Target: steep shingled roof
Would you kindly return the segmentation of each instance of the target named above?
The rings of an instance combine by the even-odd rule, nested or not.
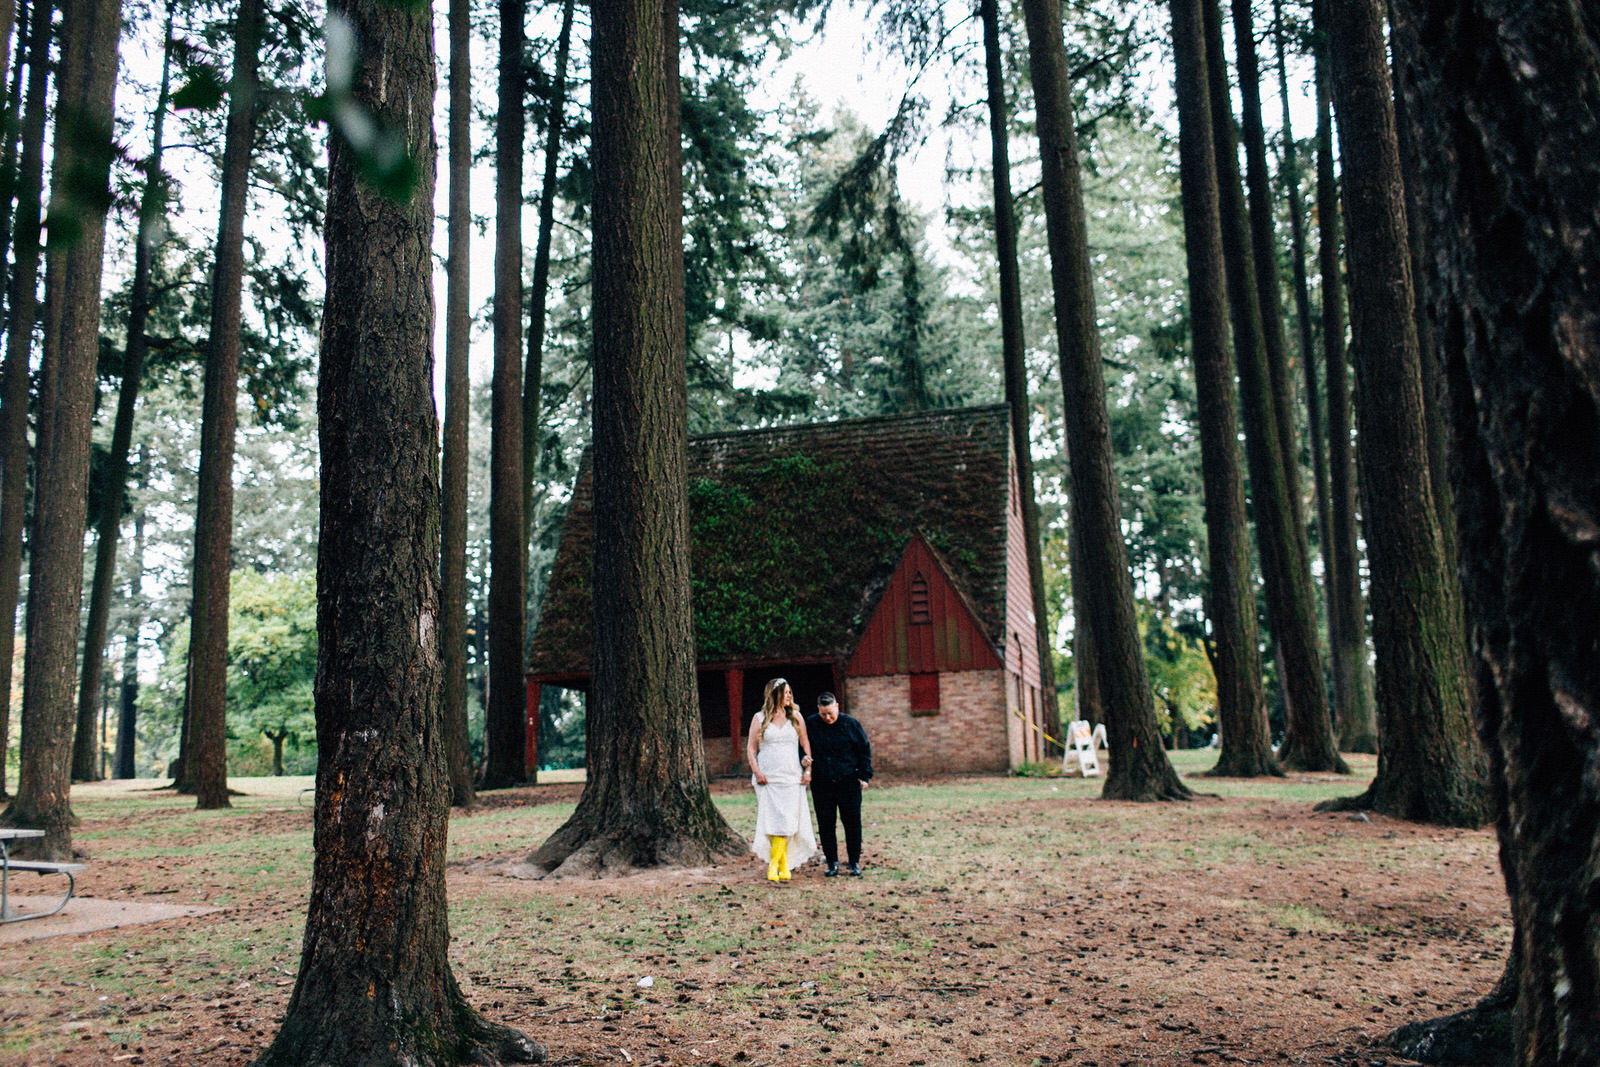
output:
[[[1006,407],[999,405],[902,416],[877,417],[692,437],[688,449],[693,598],[699,663],[773,662],[848,657],[912,535],[919,532],[938,553],[996,647],[1004,645],[1009,444]],[[590,463],[584,456],[529,658],[529,673],[550,676],[588,675],[592,653],[590,579],[593,528]]]

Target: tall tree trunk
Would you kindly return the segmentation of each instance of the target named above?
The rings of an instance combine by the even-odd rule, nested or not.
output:
[[[15,27],[18,46],[17,62],[11,67],[10,35],[14,13],[12,0],[0,0],[0,21],[6,23],[0,39],[0,85],[9,85],[0,114],[0,133],[4,138],[4,152],[0,159],[0,264],[4,263],[11,247],[12,199],[18,192],[17,185],[22,120],[24,73],[26,65],[21,54],[22,48],[29,39],[33,4],[24,6]]]
[[[235,47],[222,170],[221,211],[216,247],[202,417],[188,686],[193,739],[193,775],[199,810],[228,807],[226,748],[226,682],[229,590],[233,512],[232,475],[236,429],[243,270],[243,228],[254,137],[262,0],[240,0],[235,27]]]
[[[1289,467],[1281,453],[1284,439],[1263,328],[1256,266],[1237,163],[1237,151],[1228,92],[1220,14],[1216,0],[1203,0],[1207,69],[1217,167],[1222,238],[1238,368],[1241,403],[1258,546],[1269,620],[1282,665],[1282,682],[1290,716],[1281,758],[1288,768],[1349,773],[1335,744],[1324,688],[1314,598],[1301,507],[1287,474]]]
[[[432,385],[434,307],[431,278],[435,151],[433,139],[434,59],[431,9],[369,0],[338,0],[329,7],[351,23],[359,52],[351,97],[399,137],[420,178],[403,202],[359,181],[353,149],[339,137],[331,140],[326,227],[327,282],[319,375],[319,443],[323,464],[318,572],[318,665],[315,698],[319,760],[315,808],[316,856],[299,973],[282,1028],[257,1063],[262,1067],[318,1063],[386,1067],[542,1061],[544,1050],[517,1032],[489,1024],[466,1003],[450,968],[445,872],[449,790],[436,632],[439,556],[437,434]]]
[[[112,122],[121,17],[119,0],[87,0],[67,7],[63,24],[52,178],[50,258],[61,286],[51,290],[53,337],[47,336],[43,377],[30,574],[18,794],[5,815],[9,824],[46,830],[45,838],[22,843],[19,852],[61,860],[71,854],[70,780],[77,638],[82,589],[83,532],[86,518],[91,429],[98,350],[105,215],[110,200],[109,171],[112,155]]]
[[[1334,162],[1330,79],[1327,67],[1326,19],[1322,5],[1316,6],[1317,203],[1322,333],[1327,389],[1331,561],[1326,582],[1334,696],[1339,718],[1339,748],[1347,752],[1377,753],[1378,745],[1373,675],[1368,662],[1366,611],[1360,585],[1356,487],[1351,439],[1350,391],[1347,368],[1338,189]]]
[[[1397,817],[1446,825],[1479,826],[1493,815],[1484,753],[1472,728],[1472,697],[1457,590],[1448,573],[1431,490],[1402,183],[1384,35],[1383,0],[1344,0],[1330,6],[1329,43],[1335,110],[1342,155],[1357,395],[1356,411],[1362,447],[1358,455],[1371,573],[1380,747],[1377,776],[1362,797],[1330,806],[1370,808]]]
[[[524,667],[527,543],[524,533],[521,313],[523,251],[521,233],[525,81],[523,71],[525,0],[500,0],[499,107],[496,128],[496,184],[494,340],[491,416],[489,690],[486,711],[486,760],[482,788],[495,789],[524,783],[537,769],[526,767],[526,720]]]
[[[526,362],[523,380],[522,419],[523,423],[522,480],[524,503],[524,541],[531,546],[532,536],[534,485],[538,457],[543,353],[545,336],[551,248],[560,153],[564,132],[567,95],[567,75],[575,0],[564,0],[553,81],[546,111],[546,145],[533,269],[529,295],[529,326]]]
[[[15,25],[19,42],[27,38],[27,12],[25,12],[21,24],[16,24],[16,6],[14,0],[0,0],[0,85],[4,85],[11,78],[11,37]]]
[[[1083,558],[1083,524],[1076,509],[1071,503],[1070,477],[1071,459],[1067,456],[1069,480],[1068,565],[1074,623],[1072,649],[1075,713],[1077,718],[1097,724],[1106,722],[1105,703],[1102,697],[1095,655],[1093,630],[1089,622],[1091,612],[1086,591],[1090,581]]]
[[[93,780],[97,775],[96,747],[92,737],[93,716],[100,703],[106,644],[136,402],[141,384],[143,363],[148,349],[145,328],[150,309],[150,290],[158,222],[165,211],[166,191],[162,166],[164,123],[169,85],[172,38],[173,8],[169,2],[166,16],[162,73],[152,123],[152,139],[136,223],[136,245],[129,318],[118,401],[108,461],[104,469],[94,569],[85,632],[78,698],[78,721],[73,760],[75,780]]]
[[[1502,857],[1517,934],[1516,1063],[1572,1065],[1600,1062],[1600,944],[1592,918],[1600,859],[1600,783],[1593,772],[1600,755],[1600,658],[1595,655],[1595,619],[1600,617],[1600,573],[1594,565],[1600,509],[1594,458],[1600,451],[1600,292],[1593,190],[1600,184],[1600,159],[1594,151],[1600,107],[1600,77],[1592,60],[1600,45],[1589,7],[1553,3],[1494,8],[1467,0],[1422,5],[1397,3],[1402,29],[1395,38],[1412,71],[1406,79],[1420,144],[1427,144],[1420,190],[1439,269],[1434,315],[1448,386],[1454,488],[1464,589],[1481,701],[1478,725],[1493,769]]]
[[[170,787],[178,794],[194,794],[196,790],[193,771],[193,722],[188,688],[186,685],[179,717],[178,755],[169,765],[169,772],[173,780]],[[187,679],[192,650],[185,650],[185,675]]]
[[[17,201],[13,242],[14,256],[6,307],[9,311],[0,402],[0,752],[9,751],[17,602],[19,598],[23,527],[27,512],[29,365],[36,314],[40,253],[43,152],[49,67],[50,5],[41,1],[38,12],[29,25],[27,95],[23,112],[21,161],[17,177]],[[0,760],[0,797],[8,796],[4,760]]]
[[[118,728],[113,760],[112,778],[131,779],[136,777],[135,751],[139,687],[138,672],[138,658],[142,617],[145,515],[141,509],[135,516],[133,554],[130,562],[131,570],[129,601],[131,610],[126,632],[120,691]]]
[[[1214,142],[1212,132],[1203,21],[1198,0],[1171,0],[1173,47],[1180,129],[1180,162],[1194,370],[1200,423],[1209,573],[1208,615],[1212,624],[1213,665],[1217,681],[1221,751],[1212,775],[1234,777],[1283,774],[1272,751],[1265,701],[1251,565],[1227,321],[1228,314]]]
[[[1017,226],[1011,189],[1008,143],[1009,135],[997,0],[979,0],[984,36],[995,221],[1006,400],[1010,410],[1011,427],[1024,533],[1046,731],[1054,738],[1064,739],[1055,684],[1052,647],[1044,587],[1041,528],[1031,451],[1030,414],[1017,244]]]
[[[605,1],[592,4],[594,368],[594,655],[587,730],[587,781],[575,813],[532,856],[533,864],[565,874],[670,864],[699,864],[737,852],[742,843],[711,802],[705,768],[696,686],[690,591],[686,469],[687,418],[680,186],[673,173],[676,159],[676,6]]]
[[[1102,795],[1109,799],[1165,800],[1190,797],[1165,755],[1154,710],[1137,627],[1131,575],[1120,527],[1120,510],[1103,380],[1074,121],[1058,0],[1023,0],[1041,147],[1043,192],[1050,249],[1067,446],[1072,466],[1072,507],[1082,539],[1085,585],[1101,696],[1105,705],[1111,764]]]
[[[471,762],[466,693],[466,567],[469,412],[470,280],[471,207],[470,202],[471,142],[470,0],[449,0],[449,77],[448,242],[445,327],[445,386],[442,475],[442,527],[440,651],[442,675],[442,707],[448,743],[448,766],[452,806],[471,807],[476,803]]]
[[[1280,457],[1285,469],[1286,485],[1295,510],[1295,535],[1303,546],[1306,542],[1298,444],[1295,429],[1295,391],[1290,371],[1284,324],[1275,224],[1275,206],[1270,186],[1260,87],[1260,69],[1253,22],[1253,0],[1230,0],[1235,36],[1235,52],[1241,104],[1239,129],[1245,152],[1247,194],[1254,275],[1262,323],[1262,337],[1271,386]],[[1225,57],[1219,52],[1215,61],[1225,66]]]
[[[1313,479],[1315,528],[1324,569],[1324,601],[1328,605],[1330,648],[1333,638],[1331,583],[1328,578],[1333,567],[1327,461],[1326,422],[1314,340],[1307,268],[1304,203],[1302,199],[1299,157],[1291,120],[1285,37],[1282,15],[1282,0],[1274,0],[1274,41],[1280,94],[1283,153],[1281,179],[1288,191],[1293,289],[1299,347],[1302,362]],[[1336,701],[1333,713],[1337,725],[1341,712]]]
[[[1404,185],[1409,259],[1415,295],[1416,327],[1423,386],[1424,417],[1427,439],[1430,477],[1445,555],[1447,572],[1458,583],[1454,506],[1448,466],[1448,435],[1443,368],[1439,359],[1432,322],[1426,308],[1432,272],[1427,252],[1427,228],[1418,200],[1416,185],[1420,179],[1420,164],[1414,131],[1402,83],[1404,73],[1397,52],[1391,48],[1393,89],[1397,137]],[[1386,11],[1392,13],[1392,2],[1386,2]]]

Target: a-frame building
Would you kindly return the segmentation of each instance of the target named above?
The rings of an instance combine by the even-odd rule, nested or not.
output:
[[[1043,757],[1043,713],[1020,508],[1004,405],[697,436],[689,444],[692,574],[700,701],[708,767],[716,774],[743,770],[743,740],[769,678],[784,676],[809,713],[820,691],[831,690],[870,733],[878,767],[892,773],[1000,772]],[[589,593],[592,529],[587,459],[579,473],[529,660],[530,733],[536,728],[539,691],[549,685],[587,690],[592,643]]]

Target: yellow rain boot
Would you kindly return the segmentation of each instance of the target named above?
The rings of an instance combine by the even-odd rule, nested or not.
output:
[[[770,857],[767,875],[767,880],[773,882],[779,882],[786,872],[784,862],[786,847],[786,839],[781,837],[769,836]]]
[[[787,837],[772,836],[771,840],[772,850],[772,864],[776,874],[776,880],[785,881],[791,879],[787,863]],[[773,877],[769,873],[769,878]]]

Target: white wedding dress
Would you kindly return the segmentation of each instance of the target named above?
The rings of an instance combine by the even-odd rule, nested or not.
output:
[[[767,779],[767,785],[755,784],[758,805],[757,824],[751,850],[764,861],[771,862],[771,836],[788,838],[786,864],[789,872],[799,867],[817,851],[810,810],[801,780],[798,730],[786,717],[779,717],[762,732],[757,753],[757,766]]]

